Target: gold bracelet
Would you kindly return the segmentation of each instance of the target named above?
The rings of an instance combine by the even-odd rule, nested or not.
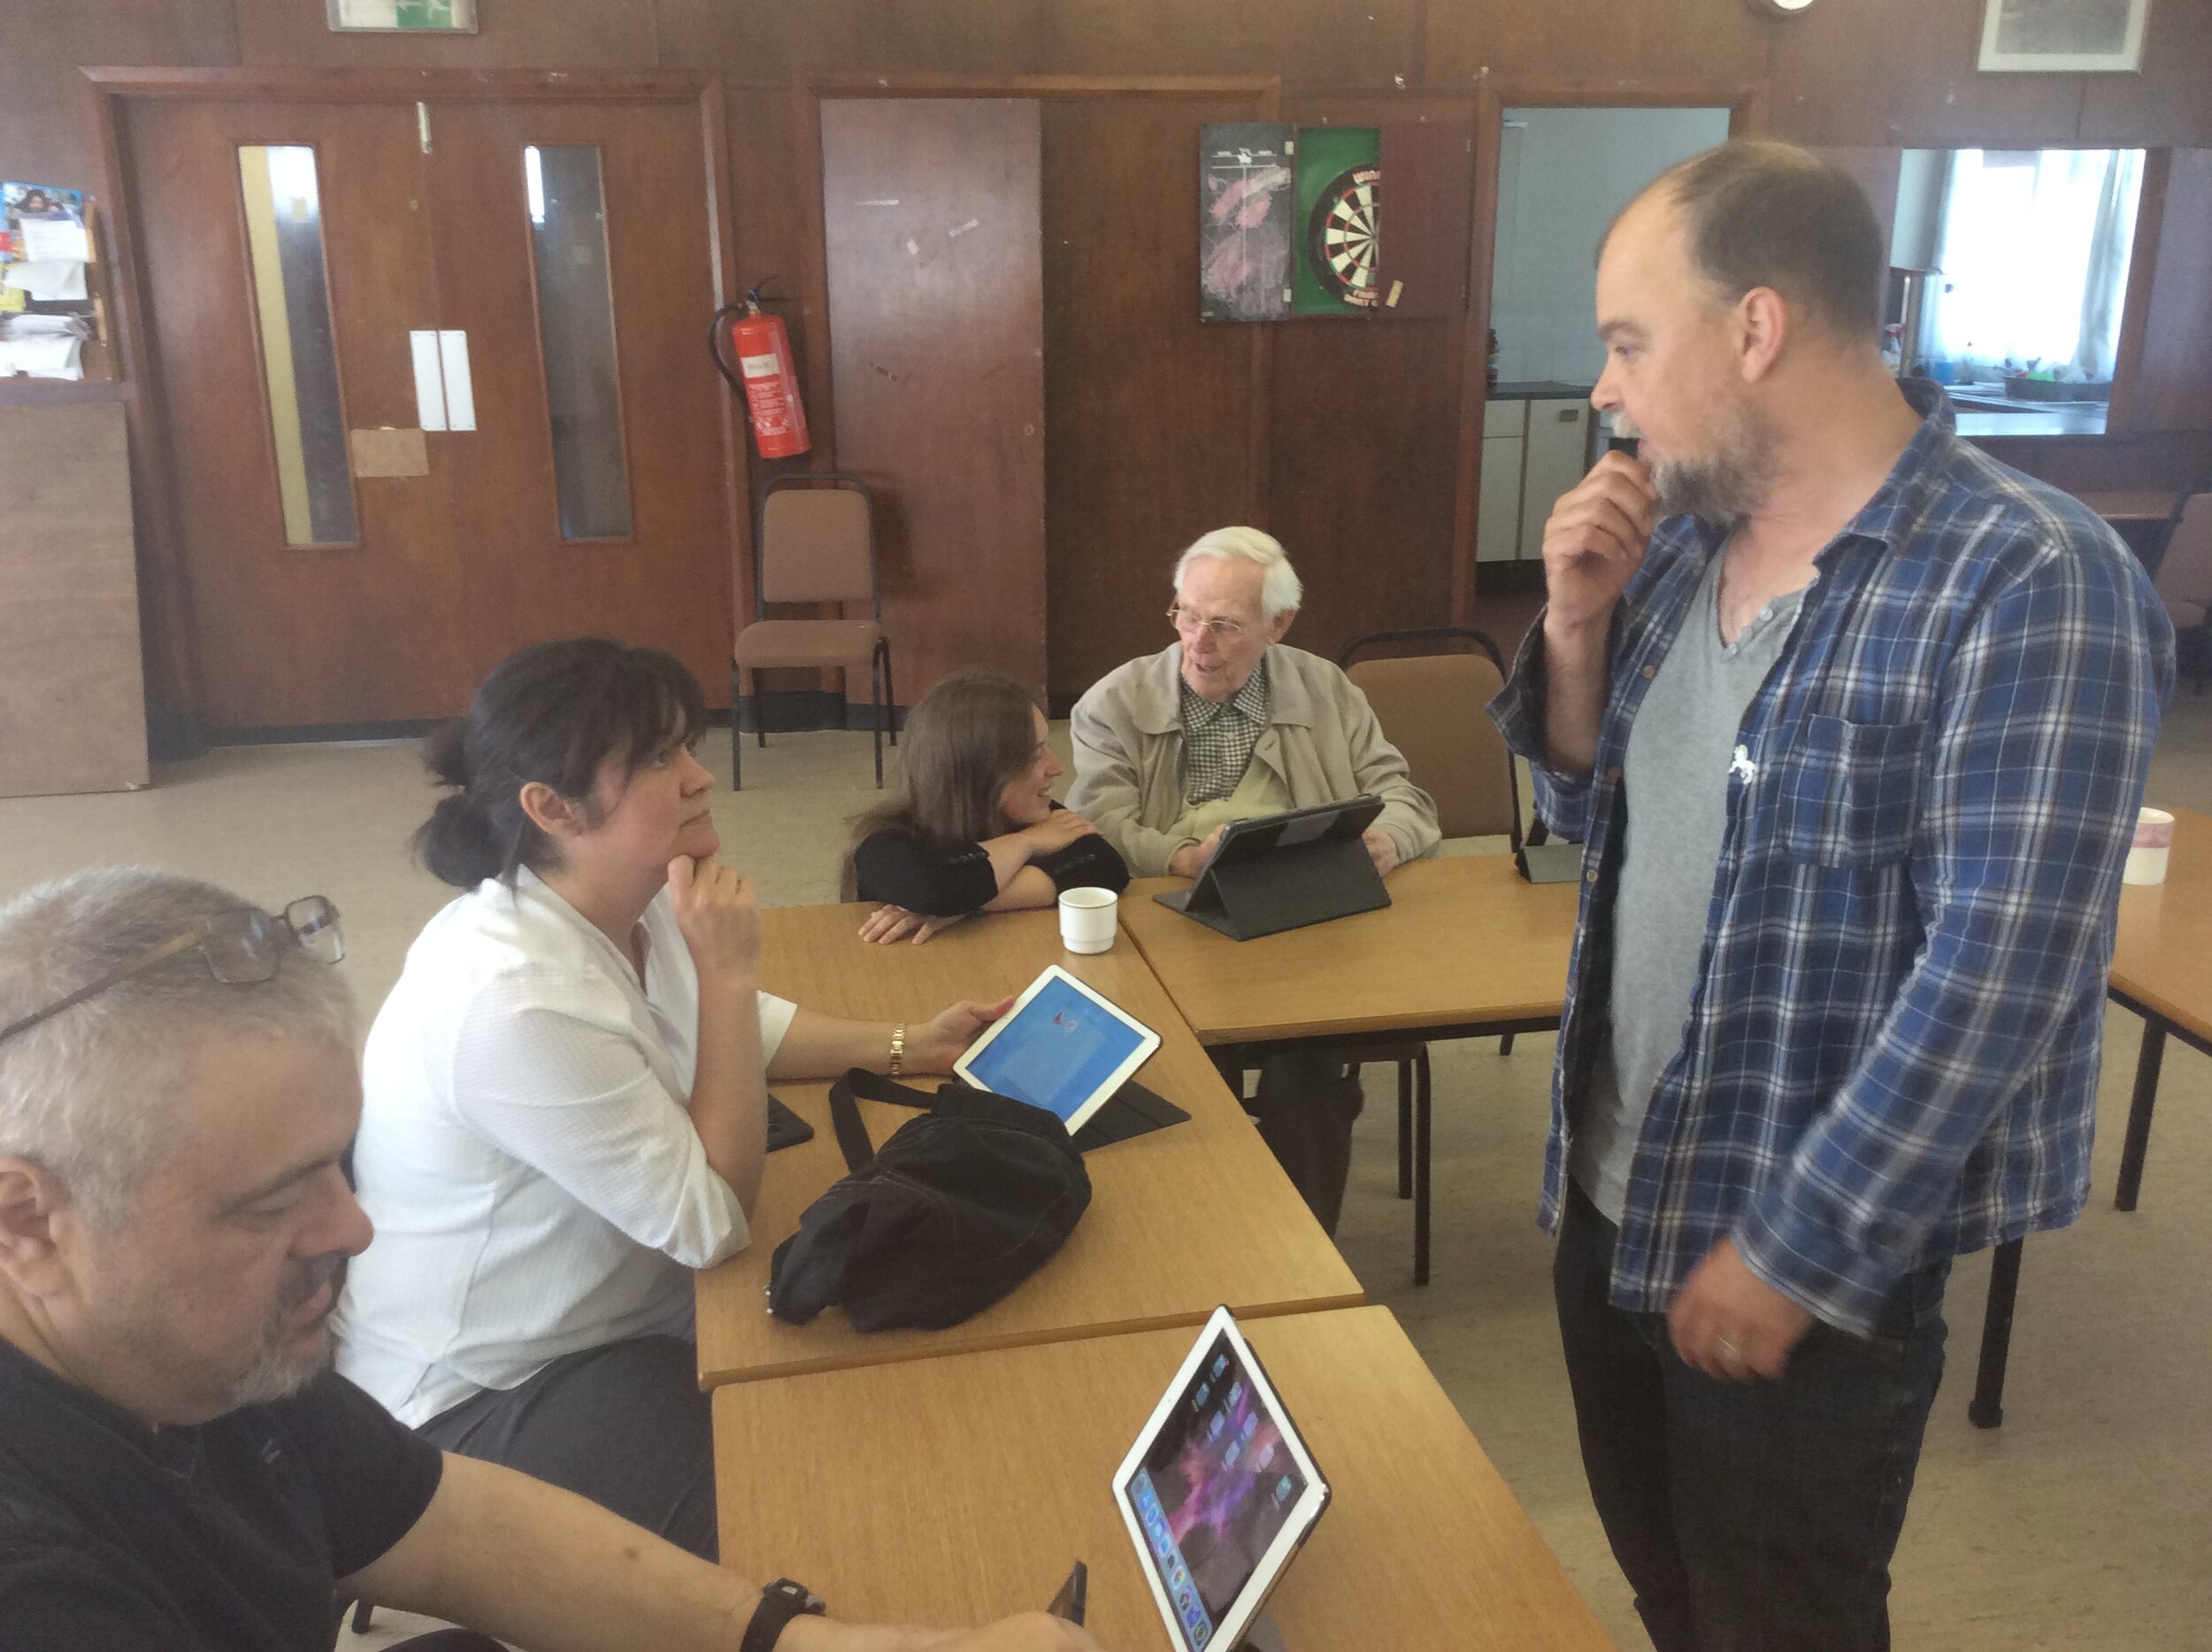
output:
[[[907,1030],[907,1024],[902,1022],[895,1025],[891,1036],[888,1067],[889,1075],[895,1077],[902,1076]]]

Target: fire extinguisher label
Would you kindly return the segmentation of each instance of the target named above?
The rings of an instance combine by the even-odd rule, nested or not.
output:
[[[773,378],[780,369],[778,357],[772,353],[754,355],[741,355],[740,361],[743,376],[749,379]]]

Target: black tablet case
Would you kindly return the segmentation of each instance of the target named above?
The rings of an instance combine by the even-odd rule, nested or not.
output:
[[[1391,905],[1391,899],[1363,840],[1355,837],[1281,847],[1256,858],[1206,869],[1188,890],[1167,891],[1154,896],[1157,902],[1240,941]]]
[[[1188,1120],[1189,1113],[1133,1080],[1126,1080],[1072,1137],[1078,1149],[1084,1153]],[[910,1087],[893,1079],[856,1068],[846,1075],[854,1094],[866,1099],[923,1110],[933,1104],[934,1095]]]

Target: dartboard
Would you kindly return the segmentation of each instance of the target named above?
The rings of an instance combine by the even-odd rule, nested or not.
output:
[[[1374,308],[1380,300],[1377,285],[1378,202],[1380,169],[1368,165],[1345,171],[1325,187],[1313,204],[1309,228],[1309,253],[1312,272],[1323,289],[1347,304]]]

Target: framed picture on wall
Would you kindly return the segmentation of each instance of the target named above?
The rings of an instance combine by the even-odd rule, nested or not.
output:
[[[2139,72],[2148,0],[1987,0],[1978,67],[1984,72]]]
[[[478,28],[476,0],[326,0],[328,27],[335,32],[387,32],[476,33]]]

